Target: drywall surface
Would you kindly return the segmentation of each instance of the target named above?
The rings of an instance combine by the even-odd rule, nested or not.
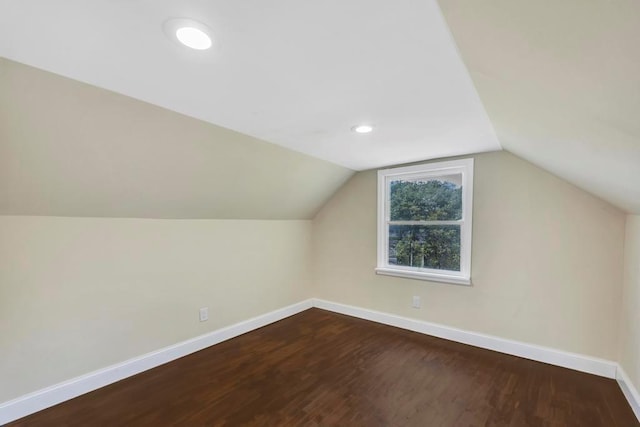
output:
[[[613,360],[617,359],[619,312],[622,289],[622,268],[625,214],[615,207],[507,152],[475,155],[472,262],[471,287],[376,275],[376,203],[377,175],[374,170],[358,173],[326,204],[313,221],[314,297],[428,321],[510,339]],[[413,295],[422,297],[422,309],[410,308]]]
[[[628,215],[626,222],[626,231],[624,261],[624,286],[623,290],[620,347],[620,364],[635,386],[636,390],[640,390],[640,215]]]
[[[0,216],[0,389],[0,403],[36,390],[294,303],[310,297],[309,277],[310,221],[196,220],[174,220]],[[209,307],[209,321],[200,323],[198,317],[199,307]]]
[[[197,219],[310,219],[353,172],[345,168],[155,106],[50,73],[0,58],[0,215],[28,215]]]
[[[503,148],[634,214],[640,214],[640,126],[637,114],[640,108],[640,57],[637,53],[640,36],[640,4],[637,0],[595,1],[584,2],[580,0],[494,1],[438,0],[466,66],[494,127]]]

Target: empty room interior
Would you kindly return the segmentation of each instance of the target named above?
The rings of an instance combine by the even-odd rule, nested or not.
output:
[[[0,426],[575,426],[632,427],[640,422],[640,1],[372,0],[318,1],[0,0]]]

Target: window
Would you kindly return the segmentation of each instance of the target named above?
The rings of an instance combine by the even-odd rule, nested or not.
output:
[[[458,160],[382,170],[378,171],[378,260],[376,272],[380,274],[460,284],[470,284],[473,177],[473,159]]]

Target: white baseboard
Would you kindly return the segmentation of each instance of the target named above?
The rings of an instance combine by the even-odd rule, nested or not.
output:
[[[309,299],[235,324],[153,352],[119,363],[28,394],[0,404],[0,425],[7,423],[73,398],[158,366],[187,355],[283,319],[313,307],[313,301]]]
[[[640,421],[640,394],[636,388],[621,366],[618,366],[616,377],[616,379],[622,391],[639,421]]]
[[[464,330],[424,321],[328,301],[320,299],[313,299],[313,306],[319,308],[347,315],[425,334],[486,349],[567,368],[613,379],[616,378],[617,362],[592,357],[579,354],[566,352],[546,347],[506,339],[498,337]]]
[[[69,380],[0,404],[0,425],[20,418],[150,369],[285,318],[314,307],[462,343],[609,378],[616,379],[635,413],[640,420],[640,398],[637,391],[622,369],[615,362],[478,333],[414,319],[319,299],[309,299],[212,332]]]

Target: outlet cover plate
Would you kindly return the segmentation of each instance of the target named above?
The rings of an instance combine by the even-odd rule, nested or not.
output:
[[[413,296],[412,301],[412,307],[418,309],[421,307],[421,300],[420,296]]]

